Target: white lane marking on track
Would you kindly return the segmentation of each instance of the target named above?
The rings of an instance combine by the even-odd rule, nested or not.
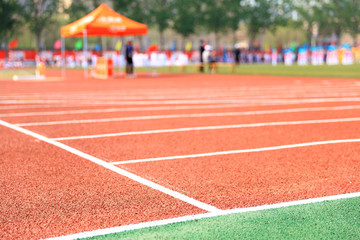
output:
[[[307,84],[299,86],[294,86],[293,84],[281,85],[275,87],[269,86],[258,86],[238,87],[234,86],[230,87],[218,87],[198,88],[195,87],[190,89],[186,88],[180,89],[169,88],[159,89],[140,89],[128,91],[127,90],[119,91],[109,91],[89,92],[85,91],[71,92],[43,93],[28,93],[5,95],[3,99],[7,99],[11,100],[18,99],[38,99],[43,98],[47,99],[49,97],[63,98],[80,99],[96,98],[107,99],[117,98],[118,99],[132,99],[141,97],[156,98],[179,96],[180,97],[184,96],[188,97],[207,96],[227,96],[230,94],[235,94],[242,93],[263,95],[268,93],[273,95],[279,93],[285,92],[287,94],[294,94],[299,92],[303,92],[307,94],[336,94],[350,91],[354,92],[360,87],[353,83],[341,84],[332,83],[332,84],[328,86],[321,84]]]
[[[8,113],[0,114],[0,117],[12,117],[33,116],[40,116],[47,115],[45,116],[56,115],[81,114],[88,113],[95,113],[118,112],[142,111],[170,110],[178,110],[201,109],[207,109],[228,108],[243,107],[243,104],[222,104],[220,105],[202,105],[180,106],[169,106],[147,107],[121,108],[96,109],[80,110],[57,111],[39,112],[34,112],[12,113]],[[309,110],[316,111],[316,110],[320,111],[327,110],[344,110],[359,109],[360,105],[353,105],[349,106],[327,107],[298,108],[294,109],[304,109],[304,111]]]
[[[329,107],[298,108],[287,109],[269,110],[248,111],[242,112],[233,112],[211,113],[205,113],[183,114],[157,115],[147,116],[125,117],[116,118],[96,119],[72,120],[41,122],[19,123],[14,125],[21,126],[40,126],[49,125],[70,124],[93,123],[108,122],[125,121],[148,120],[160,119],[181,118],[190,118],[213,117],[233,116],[250,115],[272,114],[281,113],[292,113],[296,112],[319,111],[331,111],[356,109],[360,108],[359,104],[354,106]]]
[[[59,115],[77,114],[90,113],[97,113],[116,112],[120,112],[141,111],[145,111],[168,110],[178,110],[201,109],[205,109],[228,108],[243,107],[243,104],[220,104],[218,105],[200,105],[178,106],[166,106],[144,107],[122,108],[115,108],[99,109],[77,110],[58,111],[38,112],[34,112],[12,113],[8,113],[0,114],[0,117],[9,117],[28,116]],[[354,108],[350,108],[353,109],[360,108],[360,105],[354,105]],[[345,107],[350,107],[349,105]]]
[[[225,155],[245,153],[268,151],[286,149],[304,147],[320,145],[332,144],[345,143],[353,143],[360,142],[360,138],[356,139],[348,139],[332,140],[312,142],[294,144],[275,146],[250,149],[234,150],[205,153],[174,156],[141,159],[130,160],[115,162],[110,163],[114,165],[126,164],[137,163],[148,162],[168,160],[181,159],[191,158],[208,157],[220,155]]]
[[[293,121],[271,122],[258,123],[242,124],[226,125],[214,126],[192,127],[182,128],[168,129],[150,130],[140,131],[126,132],[103,134],[92,135],[80,136],[62,137],[56,138],[49,138],[56,141],[72,140],[97,138],[110,137],[114,137],[136,135],[154,134],[167,133],[179,132],[194,131],[212,130],[229,129],[242,128],[261,127],[271,126],[294,125],[311,124],[330,123],[334,123],[349,122],[360,121],[360,117],[358,118],[349,118],[333,119],[313,120]]]
[[[63,102],[65,101],[57,102],[54,99],[52,103],[57,105],[52,105],[48,104],[44,105],[44,103],[39,103],[36,105],[29,105],[29,102],[22,102],[18,100],[20,102],[10,102],[6,104],[23,104],[21,105],[16,105],[0,106],[0,110],[18,109],[39,108],[50,108],[61,107],[65,108],[74,107],[94,106],[115,105],[130,105],[132,104],[116,101],[118,100],[106,101],[97,100],[89,101],[87,97],[87,101],[83,101],[75,100],[71,102]],[[225,103],[228,104],[242,104],[245,106],[251,106],[255,105],[259,106],[276,105],[284,105],[289,104],[287,101],[290,100],[289,98],[284,99],[284,95],[274,96],[275,95],[267,96],[262,95],[256,96],[243,94],[239,99],[242,99],[241,103]],[[299,102],[298,95],[290,97],[297,99],[292,99],[290,104],[295,104],[312,103],[316,103],[316,99],[307,100],[311,102],[304,102],[304,99]],[[344,102],[338,98],[331,100],[333,101],[327,100],[324,102]],[[133,105],[147,105],[142,102],[137,101],[137,104]],[[207,104],[205,103],[199,103],[193,102],[190,104]],[[317,95],[312,97],[327,97],[325,96]],[[214,100],[213,104],[221,104]],[[348,99],[344,101],[346,102],[352,101]],[[173,105],[182,103],[172,103]],[[278,98],[281,101],[277,101]],[[256,98],[257,100],[252,99]],[[160,104],[164,105],[165,103]],[[230,99],[234,100],[233,98]],[[342,94],[339,95],[342,96]]]
[[[336,102],[356,102],[360,101],[360,97],[335,98],[326,98],[304,99],[289,99],[287,98],[266,100],[260,99],[242,99],[240,96],[240,99],[217,99],[203,100],[199,99],[191,100],[151,100],[143,101],[145,100],[131,101],[112,101],[108,102],[100,101],[91,101],[95,104],[111,104],[134,105],[157,105],[164,104],[168,105],[177,104],[215,104],[248,103],[253,103],[251,102],[260,103],[269,103],[267,102],[276,103],[286,103],[290,104],[297,103],[313,103]],[[70,101],[66,100],[61,101],[55,100],[35,100],[27,103],[38,103],[40,104],[45,103],[78,103],[81,101],[77,100]],[[18,100],[6,100],[4,101],[0,101],[0,104],[19,104]]]
[[[262,211],[302,205],[319,203],[327,201],[332,201],[360,197],[360,192],[337,195],[315,198],[286,202],[279,203],[245,208],[241,208],[225,210],[217,213],[208,213],[192,215],[174,218],[141,223],[121,226],[96,230],[87,232],[83,232],[69,235],[52,238],[48,238],[47,240],[71,240],[76,239],[87,238],[104,235],[118,233],[126,231],[129,231],[158,226],[161,226],[175,223],[179,223],[189,221],[228,215],[233,214],[238,214],[258,211]]]
[[[33,137],[50,144],[83,158],[88,160],[101,166],[133,180],[139,183],[154,189],[171,196],[177,199],[192,205],[209,212],[216,212],[221,210],[215,207],[208,204],[204,203],[172,190],[164,187],[156,183],[150,181],[146,179],[124,170],[113,165],[100,159],[80,151],[76,149],[59,142],[50,139],[46,137],[28,130],[0,120],[0,125],[7,127],[22,133]]]
[[[265,90],[258,92],[243,90],[238,91],[234,90],[228,90],[224,92],[220,91],[212,92],[186,92],[179,94],[176,92],[171,92],[165,95],[148,95],[144,94],[124,96],[123,92],[116,95],[103,97],[109,94],[105,93],[100,96],[95,96],[91,94],[79,96],[66,93],[59,95],[50,94],[52,95],[18,96],[7,99],[3,98],[0,103],[13,104],[20,104],[33,103],[36,101],[40,104],[44,101],[51,101],[51,103],[74,101],[78,102],[89,103],[89,98],[93,101],[114,101],[137,100],[135,101],[144,100],[173,100],[193,100],[202,99],[200,100],[209,99],[215,100],[236,99],[247,99],[251,98],[262,99],[285,99],[294,98],[298,99],[300,92],[303,99],[310,98],[319,98],[342,97],[359,97],[359,92],[353,88],[345,89],[337,88],[330,92],[322,89],[321,93],[315,92],[309,92],[309,89],[302,89],[302,91],[293,91],[287,88],[281,91],[277,91],[274,89]]]

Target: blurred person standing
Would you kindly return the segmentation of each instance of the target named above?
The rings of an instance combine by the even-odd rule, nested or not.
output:
[[[234,47],[235,47],[233,52],[234,56],[234,63],[232,68],[232,72],[234,72],[236,67],[240,64],[240,59],[241,55],[240,44],[238,43],[236,43]]]
[[[202,64],[203,70],[204,71],[205,66],[208,65],[209,65],[210,55],[210,54],[212,50],[212,46],[210,45],[206,45],[204,48],[204,50],[202,54],[202,62],[203,60]]]
[[[157,73],[157,69],[160,65],[160,62],[158,50],[154,50],[156,51],[152,51],[150,55],[150,60],[151,72],[151,76],[155,77],[155,76],[159,75]]]
[[[210,51],[209,58],[208,62],[209,60],[209,72],[212,73],[216,73],[217,71],[217,65],[218,59],[217,52],[213,49],[211,47]]]
[[[199,67],[200,72],[204,72],[204,66],[203,53],[205,50],[205,43],[202,39],[200,42],[200,50],[199,48],[200,54],[200,69]]]
[[[133,56],[133,52],[134,50],[131,39],[127,43],[125,51],[126,67],[126,77],[134,77],[134,73]]]

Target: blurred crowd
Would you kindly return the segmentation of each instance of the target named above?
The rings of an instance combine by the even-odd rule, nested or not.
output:
[[[292,65],[292,64],[305,65],[309,64],[316,65],[326,64],[330,65],[341,64],[352,64],[360,62],[360,46],[351,46],[347,44],[339,46],[332,44],[325,46],[310,46],[306,45],[288,48],[267,49],[253,48],[249,49],[245,48],[241,48],[239,44],[235,44],[232,49],[221,47],[215,50],[212,45],[203,42],[199,50],[181,51],[164,51],[152,46],[146,52],[134,50],[132,55],[134,67],[151,67],[174,66],[182,66],[201,63],[205,64],[214,63],[251,64],[271,64],[275,65],[279,64]],[[20,50],[14,50],[9,52],[9,57],[8,61],[0,60],[0,68],[15,67],[19,67],[31,65],[31,61],[35,63],[35,58],[39,59],[47,65],[60,67],[62,63],[61,52],[57,51],[41,51],[37,53],[35,57],[28,57]],[[99,51],[87,51],[85,55],[83,51],[67,50],[65,53],[65,60],[66,66],[70,68],[95,66],[97,60],[100,55]],[[114,67],[121,67],[126,65],[125,51],[108,50],[101,53],[102,57],[113,59]]]

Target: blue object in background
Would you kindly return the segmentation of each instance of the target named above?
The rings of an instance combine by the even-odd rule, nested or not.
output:
[[[100,51],[101,47],[100,49],[100,44],[97,44],[94,49],[96,51]]]

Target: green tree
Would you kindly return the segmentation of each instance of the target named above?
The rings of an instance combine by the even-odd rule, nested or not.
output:
[[[170,7],[174,6],[171,4],[171,0],[150,0],[152,6],[149,12],[151,20],[151,24],[152,26],[156,26],[158,31],[159,31],[160,41],[159,46],[160,44],[160,48],[163,48],[165,41],[163,33],[169,26],[169,24],[173,14],[173,9]]]
[[[64,10],[64,11],[69,17],[68,22],[70,23],[79,19],[84,16],[90,12],[90,7],[84,2],[86,1],[78,0],[76,1],[72,1],[72,2],[69,7]]]
[[[356,42],[356,38],[359,33],[360,17],[360,2],[357,0],[329,0],[327,1],[323,0],[323,5],[322,10],[325,16],[324,19],[323,26],[329,28],[331,32],[335,34],[338,41],[344,32],[350,33],[353,38],[354,45]]]
[[[21,16],[22,10],[19,5],[17,0],[1,0],[0,3],[0,35],[3,40],[5,47],[5,58],[7,58],[9,37],[10,38],[15,33],[17,29],[20,25],[22,21],[22,17]]]
[[[84,0],[75,0],[77,1],[72,1],[69,7],[65,9],[64,13],[68,14],[69,18],[69,23],[77,20],[81,18],[92,11],[96,8],[101,4],[101,1],[99,0],[94,0],[90,1]]]
[[[256,37],[259,33],[263,33],[269,29],[274,31],[277,26],[281,26],[286,25],[290,17],[293,10],[292,1],[288,0],[245,0],[241,2],[241,6],[246,13],[246,18],[245,22],[247,26],[249,38],[250,38],[250,45],[251,47]]]
[[[52,16],[58,12],[59,6],[59,1],[55,0],[28,0],[24,2],[24,9],[25,13],[24,15],[27,22],[28,22],[30,31],[35,35],[36,39],[36,49],[40,49],[42,41],[42,34],[45,28],[52,24],[53,22]]]
[[[164,46],[164,40],[163,33],[169,26],[170,19],[172,16],[171,2],[175,0],[135,0],[131,1],[123,0],[113,0],[113,5],[115,10],[120,13],[136,21],[149,25],[154,26],[158,29],[160,36],[160,47]]]
[[[146,24],[150,24],[149,13],[152,5],[152,1],[146,0],[134,0],[130,1],[126,0],[113,0],[113,4],[114,10],[127,17],[136,21]]]
[[[349,32],[351,35],[353,39],[353,44],[356,45],[357,43],[357,36],[360,32],[360,2],[357,0],[345,0],[345,5],[343,11],[343,12],[345,16],[345,24],[346,28]]]
[[[297,13],[298,18],[296,20],[296,26],[299,27],[303,27],[306,33],[306,42],[311,43],[313,39],[314,28],[318,27],[319,23],[319,21],[322,17],[321,12],[318,11],[319,7],[319,2],[315,2],[311,0],[303,0],[297,2],[294,8]]]
[[[196,26],[199,25],[198,14],[200,7],[199,1],[187,0],[176,0],[178,1],[173,1],[173,8],[172,6],[173,12],[173,20],[172,18],[173,23],[172,28],[184,38],[186,38],[195,33]],[[182,44],[182,48],[183,46],[183,42]]]
[[[126,0],[113,0],[113,6],[114,10],[123,15],[131,19],[144,24],[149,25],[151,24],[150,14],[150,10],[152,7],[152,1],[150,0],[134,0],[130,1]],[[144,50],[143,37],[139,36],[140,44],[140,48]]]
[[[230,1],[229,1],[227,14],[229,25],[228,23],[229,30],[233,32],[233,43],[234,45],[237,41],[236,36],[236,30],[238,30],[240,22],[245,20],[247,16],[247,14],[246,9],[245,9],[241,7],[243,0],[236,1],[232,0]]]
[[[349,0],[322,0],[321,10],[319,9],[323,17],[319,21],[319,27],[323,32],[325,29],[327,34],[335,34],[337,42],[339,41],[342,35],[346,30],[351,30],[348,28],[351,28],[353,23],[356,16],[351,14],[356,14],[356,9],[351,9],[357,5],[358,5],[358,0],[353,2]]]
[[[231,0],[204,0],[201,5],[201,11],[200,15],[201,17],[201,22],[205,29],[210,32],[215,34],[215,47],[219,47],[219,41],[220,33],[225,31],[229,28],[230,24],[229,17],[229,13],[231,9],[230,4],[235,1]]]

